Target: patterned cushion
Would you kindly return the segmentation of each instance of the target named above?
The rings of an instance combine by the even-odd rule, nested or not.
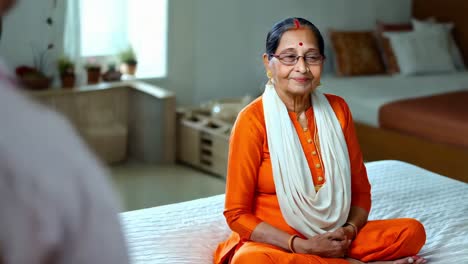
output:
[[[332,31],[330,33],[331,44],[335,54],[336,60],[336,70],[338,75],[343,76],[364,75],[381,74],[385,72],[384,66],[381,59],[375,38],[372,32],[362,31],[364,32],[340,31]]]
[[[382,53],[383,61],[385,65],[387,73],[392,74],[399,73],[400,71],[398,63],[391,45],[390,40],[386,37],[384,35],[385,32],[402,32],[411,31],[414,29],[410,23],[406,24],[386,24],[380,21],[377,21],[377,28],[376,32],[377,42]]]

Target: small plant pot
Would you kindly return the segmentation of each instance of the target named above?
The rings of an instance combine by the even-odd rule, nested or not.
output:
[[[53,79],[48,77],[34,76],[27,76],[23,77],[20,77],[20,80],[24,87],[28,89],[35,90],[43,90],[48,89],[51,85]]]
[[[101,72],[101,68],[88,68],[87,71],[87,83],[90,85],[99,83],[100,79]]]
[[[61,78],[62,88],[66,88],[69,89],[75,87],[75,84],[76,78],[75,74],[64,74],[60,76],[62,77]]]
[[[130,63],[132,64],[126,63],[122,63],[120,67],[120,71],[124,74],[128,75],[135,76],[135,75],[137,68],[137,64],[135,63]]]
[[[102,80],[106,82],[111,82],[120,81],[121,79],[122,74],[118,71],[114,70],[110,70],[106,72],[102,75]]]

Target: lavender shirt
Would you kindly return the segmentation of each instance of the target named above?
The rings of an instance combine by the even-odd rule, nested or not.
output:
[[[116,198],[110,185],[107,172],[88,150],[67,121],[59,115],[33,102],[21,94],[12,77],[0,61],[0,263],[8,264],[63,263],[71,264],[86,263],[128,263],[127,249],[119,220]]]

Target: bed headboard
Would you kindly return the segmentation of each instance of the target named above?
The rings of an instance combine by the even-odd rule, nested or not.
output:
[[[468,16],[467,12],[468,8],[468,0],[413,0],[413,7],[412,16],[418,19],[422,19],[430,17],[434,17],[441,22],[453,22],[455,26],[454,31],[454,37],[459,47],[464,59],[465,65],[468,65]]]

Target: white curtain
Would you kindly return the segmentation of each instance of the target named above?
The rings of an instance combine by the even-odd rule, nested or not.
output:
[[[65,7],[65,17],[64,40],[64,55],[70,58],[75,64],[75,71],[77,75],[77,85],[84,84],[84,73],[83,64],[81,58],[81,44],[80,5],[80,1],[72,0],[67,0]]]

